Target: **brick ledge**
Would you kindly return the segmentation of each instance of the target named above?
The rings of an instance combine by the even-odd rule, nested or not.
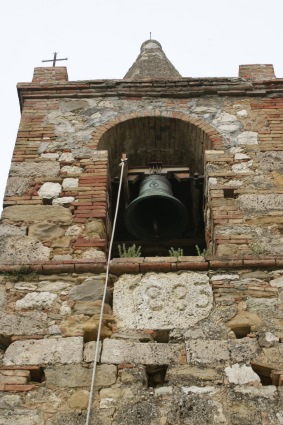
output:
[[[214,270],[220,268],[224,269],[237,268],[262,268],[283,267],[283,256],[248,256],[240,258],[212,257],[205,258],[194,256],[183,256],[178,260],[172,257],[150,257],[128,258],[115,258],[110,261],[110,272],[118,275],[126,273],[142,273],[151,271],[160,272],[167,272],[187,270],[201,271]],[[0,273],[11,272],[15,272],[23,267],[27,267],[31,270],[41,274],[66,273],[84,273],[88,272],[97,273],[103,273],[106,269],[106,260],[100,260],[93,261],[87,260],[81,260],[71,261],[67,261],[57,262],[53,261],[42,263],[39,262],[27,264],[5,264],[0,262]]]

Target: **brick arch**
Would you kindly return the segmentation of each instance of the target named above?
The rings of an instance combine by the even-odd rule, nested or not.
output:
[[[216,129],[202,119],[192,117],[182,112],[170,111],[161,111],[157,109],[156,110],[148,111],[148,110],[125,114],[119,116],[114,119],[107,122],[96,128],[92,136],[91,143],[91,147],[97,148],[100,140],[104,133],[119,124],[126,121],[137,118],[150,117],[162,117],[176,119],[186,122],[190,124],[194,125],[205,132],[208,137],[210,142],[209,146],[206,146],[206,149],[214,149],[221,150],[224,148],[224,144],[222,136],[218,133]]]

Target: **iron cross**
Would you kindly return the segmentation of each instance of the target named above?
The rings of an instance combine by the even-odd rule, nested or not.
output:
[[[68,58],[58,59],[57,58],[57,53],[59,52],[55,52],[53,53],[54,57],[52,60],[42,60],[42,62],[53,62],[53,65],[51,66],[55,67],[56,65],[56,61],[61,61],[68,60]]]

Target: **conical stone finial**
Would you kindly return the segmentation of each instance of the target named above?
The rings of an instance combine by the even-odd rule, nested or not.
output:
[[[126,74],[124,78],[127,79],[143,79],[166,78],[164,79],[173,78],[177,78],[182,76],[179,73],[168,59],[162,49],[161,45],[158,41],[154,40],[146,40],[141,46],[141,51],[135,62]]]

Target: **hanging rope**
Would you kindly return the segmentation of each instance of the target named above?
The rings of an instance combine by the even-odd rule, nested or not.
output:
[[[93,396],[94,386],[96,374],[96,369],[99,351],[99,345],[101,332],[102,324],[103,313],[106,295],[108,279],[109,275],[109,268],[111,257],[112,248],[114,237],[118,212],[121,191],[124,169],[124,167],[127,160],[123,154],[120,165],[121,169],[117,199],[112,231],[109,247],[107,263],[105,280],[104,289],[101,306],[97,337],[93,365],[93,370],[91,383],[88,405],[86,421],[85,425],[89,425],[90,421],[91,412],[91,408]]]

